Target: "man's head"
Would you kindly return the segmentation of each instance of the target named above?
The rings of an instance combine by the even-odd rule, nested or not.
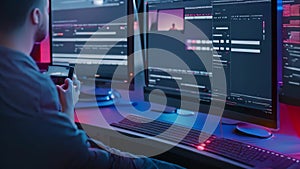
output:
[[[48,0],[2,0],[0,6],[0,32],[3,34],[9,34],[7,35],[13,34],[18,31],[23,29],[30,30],[31,36],[32,34],[33,41],[39,41],[43,40],[46,36],[48,32],[48,23],[49,19],[48,12]]]

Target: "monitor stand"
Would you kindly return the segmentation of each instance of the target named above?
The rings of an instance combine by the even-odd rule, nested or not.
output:
[[[222,121],[221,122],[222,124],[229,125],[236,125],[240,123],[239,121],[234,120],[225,118],[221,118]]]
[[[85,89],[81,90],[80,98],[79,99],[80,103],[79,107],[85,107],[85,105],[90,105],[90,103],[94,103],[92,105],[96,106],[101,107],[111,106],[115,104],[116,102],[121,96],[119,92],[115,90],[110,88],[106,88],[96,87],[97,88],[93,88]],[[96,101],[96,105],[95,104]]]
[[[116,100],[117,99],[121,97],[120,93],[117,91],[113,89],[107,88],[95,88],[95,96],[98,106],[98,107],[102,107],[114,105],[114,104]]]
[[[272,132],[267,129],[268,128],[260,127],[258,126],[245,123],[238,123],[236,126],[236,130],[242,133],[252,136],[262,138],[268,138],[272,136],[273,135]]]
[[[176,109],[176,113],[179,115],[184,116],[190,116],[195,115],[195,112],[183,109]]]
[[[245,134],[249,136],[251,136],[261,138],[268,138],[272,136],[273,135],[271,131],[270,132],[267,128],[254,125],[250,124],[241,122],[239,121],[226,118],[221,118],[221,123],[225,125],[234,125],[237,127],[234,129],[240,133]]]
[[[175,113],[181,116],[190,116],[195,115],[195,112],[183,109],[179,109],[172,107],[168,107],[168,106],[163,109],[165,110],[162,110],[162,107],[164,106],[159,107],[161,106],[156,106],[156,107],[151,109],[151,111],[157,112],[161,112],[165,114],[173,114]]]

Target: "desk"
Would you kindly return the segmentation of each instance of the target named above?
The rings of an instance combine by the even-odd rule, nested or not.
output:
[[[109,124],[120,121],[128,114],[134,114],[154,119],[159,116],[159,120],[166,121],[172,123],[177,119],[177,124],[185,126],[193,122],[194,116],[180,116],[176,114],[158,114],[160,113],[150,111],[146,113],[141,111],[135,111],[130,103],[130,102],[122,100],[118,105],[118,110],[114,107],[95,108],[76,109],[77,120],[82,123],[87,133],[92,137],[105,143],[106,144],[124,151],[128,151],[135,154],[146,154],[149,152],[160,151],[170,144],[163,140],[139,140],[137,139],[131,140],[128,134],[132,136],[143,137],[143,135],[129,131],[120,131],[127,134],[127,135],[123,135],[118,132],[113,132]],[[250,136],[240,135],[235,132],[235,125],[218,125],[214,133],[215,135],[240,141],[254,145],[277,152],[292,156],[299,159],[300,147],[300,139],[295,125],[291,123],[291,117],[289,111],[289,106],[282,104],[280,105],[281,111],[281,115],[280,130],[274,132],[274,136],[270,138],[266,139],[255,138]],[[210,167],[211,163],[215,167],[226,168],[227,159],[216,157],[185,146],[175,145],[173,149],[172,147],[165,156],[172,156],[171,162],[176,162],[183,165],[189,165],[188,167],[200,165],[206,165]],[[202,129],[203,123],[207,115],[202,113],[195,114],[197,118],[193,128],[198,129]],[[138,102],[135,108],[140,110],[145,109],[146,103],[142,102]],[[232,166],[228,164],[227,168],[232,168]],[[142,149],[136,148],[140,146],[144,148]],[[235,162],[229,160],[230,164]],[[170,158],[166,160],[170,161]]]

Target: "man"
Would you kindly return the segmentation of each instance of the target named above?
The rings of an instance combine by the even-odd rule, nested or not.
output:
[[[109,147],[101,149],[92,149],[84,132],[78,130],[74,122],[74,108],[73,95],[78,95],[79,91],[79,83],[75,80],[75,84],[69,79],[66,80],[64,85],[56,87],[49,77],[40,73],[36,64],[29,55],[35,42],[43,40],[48,32],[48,0],[2,0],[0,6],[0,116],[0,129],[1,133],[0,146],[1,151],[0,164],[0,169],[5,169],[9,168],[16,169],[53,169],[68,168],[72,169],[83,168],[90,169],[97,168],[101,169],[116,168],[158,168],[161,166],[164,168],[180,168],[178,166],[148,158],[131,158],[120,156],[106,151]],[[74,85],[78,86],[74,91]]]
[[[172,23],[172,27],[168,30],[172,31],[177,30],[176,25],[175,27],[175,23]]]

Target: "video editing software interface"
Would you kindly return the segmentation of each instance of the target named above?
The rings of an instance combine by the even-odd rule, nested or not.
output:
[[[127,1],[121,0],[108,0],[104,1],[90,0],[77,1],[69,0],[52,0],[52,48],[53,64],[74,64],[82,66],[88,69],[85,71],[78,74],[82,74],[88,78],[90,77],[111,78],[115,72],[116,66],[122,70],[114,77],[120,80],[128,80],[132,68],[133,60],[128,55],[128,41],[127,37],[129,29],[127,19],[128,6]],[[98,66],[98,72],[90,72],[87,66],[94,66]]]
[[[290,101],[291,104],[296,104],[300,105],[300,0],[284,0],[283,3],[282,29],[283,49],[283,89],[281,95],[285,96],[289,100],[283,101],[288,103]]]
[[[238,1],[230,0],[218,0],[160,1],[155,0],[148,3],[148,14],[147,18],[148,28],[148,45],[147,66],[148,70],[147,77],[147,86],[145,90],[161,89],[167,93],[175,93],[175,95],[188,96],[193,96],[193,91],[198,90],[200,94],[198,98],[202,101],[211,101],[211,96],[212,92],[210,80],[214,76],[214,72],[224,68],[227,86],[227,91],[221,91],[217,86],[213,88],[215,96],[226,96],[226,106],[243,110],[247,113],[267,119],[276,120],[276,113],[272,112],[272,55],[276,56],[272,51],[272,4],[271,0],[242,0]],[[192,27],[187,22],[191,23],[207,36],[195,34]],[[189,70],[181,66],[174,57],[177,57],[189,66]],[[157,52],[151,49],[157,49],[170,52]],[[191,80],[193,76],[198,84],[194,84]],[[180,41],[173,37],[181,37]]]

